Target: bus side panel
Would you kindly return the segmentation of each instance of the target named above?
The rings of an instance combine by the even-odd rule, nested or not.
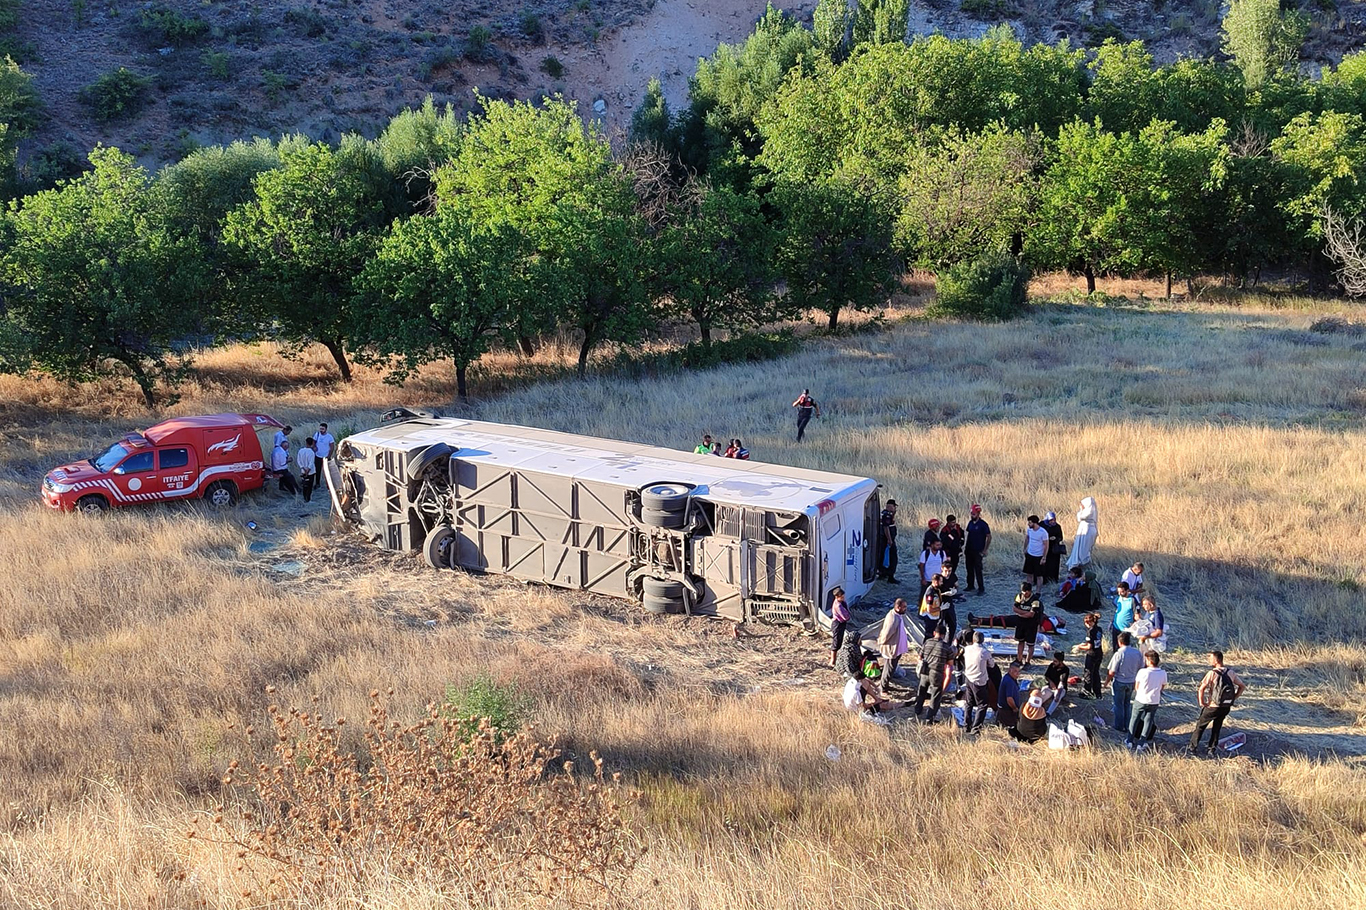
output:
[[[744,621],[744,593],[742,583],[742,543],[737,539],[717,536],[696,538],[692,540],[692,559],[693,571],[704,579],[704,596],[693,608],[693,613],[721,616],[738,621]]]

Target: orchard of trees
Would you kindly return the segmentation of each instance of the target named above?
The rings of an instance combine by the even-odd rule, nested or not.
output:
[[[350,135],[334,146],[294,136],[202,149],[152,175],[117,149],[97,148],[83,174],[12,200],[0,217],[0,371],[42,370],[75,382],[113,373],[133,378],[151,407],[196,346],[250,336],[326,347],[345,381],[355,362],[379,366],[397,383],[428,362],[449,362],[459,396],[468,395],[467,369],[495,345],[531,352],[551,332],[574,334],[582,373],[599,345],[635,343],[665,323],[693,325],[705,348],[716,337],[816,310],[834,331],[843,312],[880,308],[907,266],[942,276],[941,309],[964,315],[1005,318],[1021,306],[1028,269],[1063,269],[1084,277],[1091,292],[1098,274],[1158,273],[1170,283],[1208,273],[1247,283],[1269,268],[1292,270],[1320,286],[1364,287],[1347,272],[1366,206],[1366,52],[1309,80],[1296,65],[1305,23],[1274,0],[1233,0],[1224,24],[1226,60],[1183,60],[1159,66],[1141,44],[1023,46],[1005,26],[972,41],[922,36],[906,42],[906,0],[821,0],[809,28],[770,8],[747,40],[699,62],[686,107],[672,112],[655,82],[633,117],[629,136],[613,143],[566,102],[485,102],[466,119],[432,103],[401,113],[373,141]],[[13,161],[13,138],[34,122],[35,102],[17,66],[0,69],[0,167]]]

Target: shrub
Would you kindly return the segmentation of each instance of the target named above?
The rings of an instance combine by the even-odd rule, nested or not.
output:
[[[355,747],[344,745],[345,719],[327,722],[320,713],[269,707],[274,733],[246,768],[232,761],[223,780],[226,798],[214,820],[222,840],[271,864],[267,897],[318,895],[341,879],[363,886],[407,877],[438,885],[453,903],[483,902],[490,893],[517,892],[557,905],[600,904],[623,882],[638,856],[596,752],[589,773],[582,774],[523,729],[504,737],[485,721],[469,737],[464,726],[434,705],[413,725],[392,724],[377,691],[371,693],[370,715]],[[238,874],[251,875],[259,867],[242,863]],[[226,811],[230,802],[239,809],[240,821]],[[249,726],[249,741],[259,738]]]
[[[81,100],[89,106],[97,120],[110,121],[135,116],[146,103],[146,94],[152,80],[148,77],[139,75],[122,66],[99,77],[94,82],[82,89],[80,94]]]
[[[527,721],[530,708],[529,701],[514,685],[500,685],[487,675],[480,675],[462,687],[450,686],[446,690],[441,712],[443,717],[455,720],[468,737],[474,737],[482,722],[486,722],[499,737],[511,735],[524,726]]]
[[[726,340],[713,342],[709,348],[698,342],[690,342],[676,354],[678,364],[687,369],[702,369],[735,362],[760,362],[784,356],[797,350],[800,344],[791,330],[785,329],[774,333],[743,334]]]
[[[518,23],[519,31],[527,38],[538,42],[544,38],[544,28],[540,16],[532,10],[524,9],[519,17]]]
[[[201,62],[215,78],[224,81],[230,79],[230,55],[223,51],[205,51],[200,58]]]
[[[328,20],[316,10],[296,7],[291,7],[285,11],[283,18],[285,23],[292,26],[297,33],[306,38],[318,38],[324,35],[328,27]]]
[[[1028,268],[1005,253],[955,265],[936,279],[937,295],[927,312],[933,316],[949,316],[988,320],[1007,320],[1021,314],[1027,302],[1027,287],[1030,276]]]
[[[177,46],[187,44],[197,40],[209,32],[209,26],[207,22],[196,17],[188,17],[178,11],[160,4],[155,4],[142,10],[139,17],[141,27],[155,36],[161,42]]]
[[[554,55],[547,55],[541,62],[541,70],[555,80],[563,77],[565,71],[562,62]]]
[[[464,54],[468,59],[477,62],[487,61],[492,56],[492,32],[488,27],[481,25],[475,25],[470,28],[466,39]]]
[[[1007,9],[1006,0],[962,0],[961,10],[964,14],[976,19],[994,22],[998,21],[1005,16]]]
[[[418,69],[418,75],[421,80],[426,81],[436,72],[459,61],[461,54],[455,47],[448,45],[442,45],[428,50],[424,55]]]

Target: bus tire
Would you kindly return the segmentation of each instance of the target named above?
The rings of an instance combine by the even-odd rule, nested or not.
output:
[[[684,596],[685,588],[681,582],[672,580],[663,580],[651,578],[646,578],[643,582],[643,591],[645,595],[657,599],[677,600],[681,603]]]
[[[642,599],[643,608],[647,614],[656,615],[675,614],[684,612],[684,602],[680,599],[657,597],[646,593]]]
[[[680,513],[685,511],[688,500],[695,486],[691,484],[680,482],[656,482],[643,486],[639,492],[643,508],[649,510]]]
[[[430,567],[438,569],[448,569],[454,567],[453,553],[456,537],[455,531],[451,527],[444,525],[438,525],[428,532],[423,543],[423,558]]]
[[[682,529],[686,523],[686,517],[683,512],[669,511],[662,511],[644,507],[642,511],[642,520],[647,526],[668,529]]]

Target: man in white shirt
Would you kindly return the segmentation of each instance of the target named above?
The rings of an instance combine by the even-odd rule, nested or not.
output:
[[[328,425],[325,421],[319,424],[318,432],[314,435],[315,449],[318,459],[325,461],[331,457],[335,440],[328,430]]]
[[[1042,591],[1044,567],[1050,544],[1047,529],[1043,528],[1037,515],[1030,515],[1027,520],[1027,524],[1023,571],[1033,590]]]
[[[972,643],[965,648],[963,653],[966,696],[965,706],[964,729],[967,734],[978,733],[985,722],[987,710],[991,703],[989,697],[990,669],[994,662],[993,658],[984,646],[984,634],[979,631],[974,633]]]
[[[1152,650],[1144,655],[1146,666],[1137,673],[1134,686],[1134,709],[1125,743],[1126,747],[1142,753],[1150,748],[1156,732],[1156,714],[1167,679],[1167,671],[1160,669],[1160,655]]]
[[[921,577],[920,594],[923,601],[925,590],[929,587],[934,576],[943,574],[945,556],[942,550],[942,542],[937,538],[932,540],[927,548],[922,551],[919,560],[919,565]]]
[[[310,502],[316,479],[317,456],[314,448],[315,440],[310,437],[296,455],[296,463],[300,472],[301,491],[305,502]]]
[[[272,453],[271,462],[271,470],[278,476],[279,490],[294,495],[300,491],[295,478],[289,467],[288,439],[279,440]]]
[[[1121,580],[1129,585],[1130,593],[1136,597],[1144,593],[1144,565],[1140,562],[1135,562],[1132,567],[1124,572]]]
[[[282,443],[286,443],[293,429],[292,426],[286,425],[281,429],[277,430],[274,436],[274,446],[279,447]]]

